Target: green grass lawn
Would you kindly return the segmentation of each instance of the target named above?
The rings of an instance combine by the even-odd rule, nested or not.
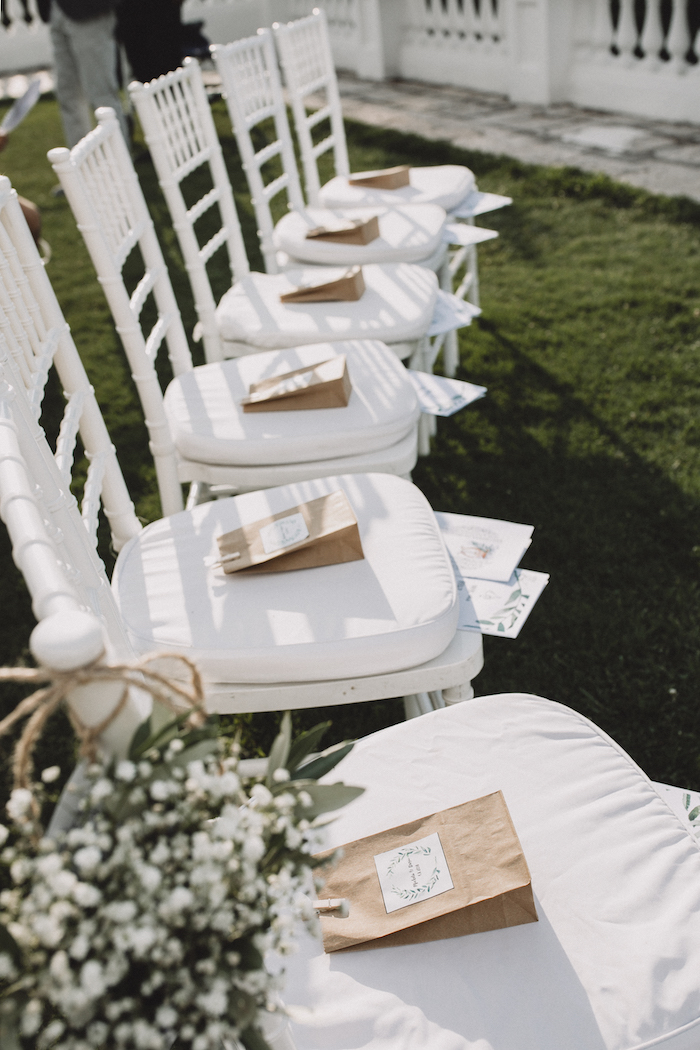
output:
[[[474,683],[478,694],[512,690],[538,693],[584,712],[618,740],[653,778],[689,787],[700,787],[700,735],[696,727],[700,636],[700,387],[699,204],[660,198],[579,171],[545,169],[348,123],[353,168],[372,168],[402,163],[466,162],[476,173],[481,188],[514,196],[514,205],[481,221],[500,230],[500,238],[479,248],[483,317],[461,333],[461,377],[489,387],[486,398],[441,424],[431,456],[420,462],[413,477],[436,509],[504,518],[535,524],[534,540],[522,564],[551,573],[551,580],[517,641],[485,638],[486,667]],[[138,402],[102,295],[66,202],[48,194],[55,179],[44,154],[62,141],[55,103],[45,99],[14,134],[0,164],[19,192],[39,203],[54,254],[48,270],[99,398],[141,516],[148,521],[159,514],[154,474]],[[12,565],[4,530],[0,538],[0,568],[3,600],[0,660],[10,664],[23,656],[33,621],[28,599]],[[159,230],[188,331],[195,319],[186,278],[148,156],[136,163]],[[334,737],[365,733],[402,718],[401,705],[392,701],[294,716],[300,726],[332,716]],[[214,108],[234,182],[254,267],[260,268],[252,217],[223,104]],[[240,720],[250,750],[268,746],[276,716],[246,716]],[[57,745],[69,752],[70,737],[59,729],[38,759],[54,762]],[[8,691],[3,700],[7,710],[17,695]]]

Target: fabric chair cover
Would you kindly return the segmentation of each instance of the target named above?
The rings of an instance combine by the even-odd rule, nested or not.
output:
[[[494,1050],[695,1050],[700,1043],[700,846],[659,795],[650,781],[614,741],[581,715],[557,703],[520,693],[485,697],[394,727],[360,741],[332,776],[368,789],[328,827],[328,846],[335,846],[502,789],[532,877],[539,923],[424,944],[323,956],[318,942],[308,938],[300,955],[290,957],[284,999],[294,1021],[293,1036],[298,1050]]]
[[[314,681],[381,674],[420,664],[443,653],[455,635],[458,607],[454,573],[432,510],[418,488],[400,478],[377,474],[327,478],[208,503],[150,525],[119,556],[113,577],[113,590],[132,644],[140,652],[167,650],[184,652],[196,661],[207,678],[213,681],[264,682]],[[226,575],[220,567],[211,567],[219,558],[216,537],[342,487],[356,514],[365,560],[289,572]]]
[[[197,368],[173,380],[165,394],[165,407],[178,452],[187,460],[214,464],[247,466],[317,462],[319,473],[323,473],[323,462],[341,456],[356,456],[386,448],[414,432],[420,413],[414,390],[400,361],[383,343],[360,342],[323,344],[257,354]],[[345,353],[352,391],[347,407],[299,411],[244,413],[239,405],[254,382],[333,358]]]

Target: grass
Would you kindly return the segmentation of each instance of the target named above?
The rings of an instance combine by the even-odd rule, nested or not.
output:
[[[420,462],[413,477],[436,509],[504,518],[535,524],[534,541],[522,564],[551,573],[550,583],[517,641],[485,638],[486,667],[475,683],[477,694],[528,690],[555,699],[588,715],[615,738],[654,779],[700,788],[700,743],[696,715],[700,653],[700,389],[700,293],[697,276],[700,241],[700,206],[687,200],[662,198],[575,170],[544,169],[349,122],[348,127],[353,168],[371,168],[403,163],[468,163],[482,188],[514,196],[515,205],[482,220],[500,231],[500,239],[480,247],[483,317],[461,334],[461,377],[488,386],[487,398],[441,424],[431,457]],[[135,393],[99,287],[66,203],[48,195],[55,180],[44,153],[62,140],[54,102],[43,100],[14,135],[0,163],[19,191],[39,203],[54,256],[48,271],[85,360],[141,515],[147,521],[159,514],[153,469]],[[33,618],[22,583],[10,568],[6,536],[0,536],[3,608],[0,660],[9,664],[24,656]],[[331,716],[335,738],[366,733],[403,717],[399,703],[391,701],[295,715],[298,726]],[[136,164],[158,227],[189,332],[195,320],[184,270],[147,155]],[[214,110],[234,182],[254,267],[254,226],[231,133],[221,103]],[[250,750],[268,746],[276,716],[246,716],[240,720]],[[57,740],[67,755],[71,739],[60,729],[38,759],[54,762]],[[3,701],[8,710],[16,696],[8,692]]]

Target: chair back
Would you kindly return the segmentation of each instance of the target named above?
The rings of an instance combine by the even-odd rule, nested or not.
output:
[[[98,514],[102,503],[117,551],[141,530],[94,394],[9,179],[0,176],[0,515],[8,527],[15,561],[26,580],[37,619],[82,609],[94,613],[104,626],[114,654],[122,659],[132,656],[97,548]],[[54,365],[67,402],[53,451],[40,424],[45,387]],[[73,463],[79,435],[89,463],[80,510],[71,489]]]
[[[102,108],[97,111],[98,126],[70,150],[61,147],[50,151],[48,157],[60,181],[84,239],[106,297],[126,354],[142,405],[155,464],[163,513],[168,515],[183,509],[182,492],[178,476],[176,454],[164,409],[162,392],[155,366],[159,349],[165,342],[173,373],[177,375],[192,369],[192,361],[180,314],[150,215],[116,116],[112,109]],[[130,296],[124,280],[124,266],[136,249],[140,250],[142,274]],[[141,318],[146,302],[153,298],[157,317],[149,333],[144,333]]]
[[[117,458],[92,388],[25,220],[16,194],[7,178],[0,175],[0,333],[3,357],[14,388],[25,398],[36,422],[41,418],[44,393],[51,367],[55,367],[67,403],[56,442],[55,461],[67,486],[70,482],[78,434],[90,462],[82,506],[82,516],[94,547],[96,543],[97,520],[101,501],[108,520],[115,549],[119,550],[140,528]]]
[[[296,132],[300,147],[308,199],[311,206],[319,206],[320,180],[318,165],[319,158],[328,152],[332,152],[336,175],[348,176],[350,171],[340,97],[330,43],[325,11],[316,9],[312,15],[284,25],[275,22],[273,29],[294,119]],[[309,115],[306,108],[309,95],[325,94],[325,103]],[[330,133],[318,142],[314,143],[314,130],[326,121],[330,122]]]
[[[206,266],[217,250],[226,247],[232,281],[240,279],[250,272],[232,191],[198,63],[193,59],[185,59],[182,67],[145,84],[133,82],[129,88],[173,222],[192,287],[198,319],[195,338],[202,337],[207,361],[222,360],[223,350],[215,319],[216,304]],[[190,206],[186,202],[183,183],[194,171],[206,167],[211,187]],[[215,207],[219,213],[213,224],[221,223],[201,246],[195,225],[204,215],[211,222]]]
[[[212,54],[222,81],[229,114],[243,162],[255,211],[265,266],[268,273],[278,273],[278,268],[273,240],[274,223],[271,208],[271,201],[281,193],[286,193],[288,206],[302,212],[305,206],[295,158],[293,145],[272,35],[270,29],[260,29],[257,36],[213,47]],[[253,141],[253,129],[271,119],[274,124],[275,139],[264,143],[257,151]]]

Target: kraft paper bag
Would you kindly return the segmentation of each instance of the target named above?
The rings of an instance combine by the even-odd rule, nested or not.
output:
[[[489,795],[345,845],[342,859],[327,874],[322,897],[348,899],[350,916],[344,919],[320,916],[325,952],[332,952],[413,944],[493,930],[538,921],[531,886],[531,876],[501,791]]]
[[[245,413],[257,412],[307,410],[346,407],[352,390],[345,354],[251,384],[248,396],[240,401]]]
[[[391,190],[410,185],[409,166],[405,165],[398,166],[369,174],[348,177],[350,185]]]
[[[314,500],[287,509],[219,537],[218,542],[222,566],[227,574],[238,572],[257,573],[295,570],[361,560],[364,556],[355,514],[344,492],[339,490]]]
[[[344,244],[367,245],[380,236],[378,217],[373,216],[365,220],[359,219],[331,226],[320,226],[309,230],[306,234],[306,239],[312,239]]]
[[[280,295],[280,301],[287,303],[306,303],[332,301],[356,301],[360,299],[365,290],[364,280],[361,267],[357,265],[347,270],[343,276],[336,280],[320,284],[299,287],[293,291]]]

